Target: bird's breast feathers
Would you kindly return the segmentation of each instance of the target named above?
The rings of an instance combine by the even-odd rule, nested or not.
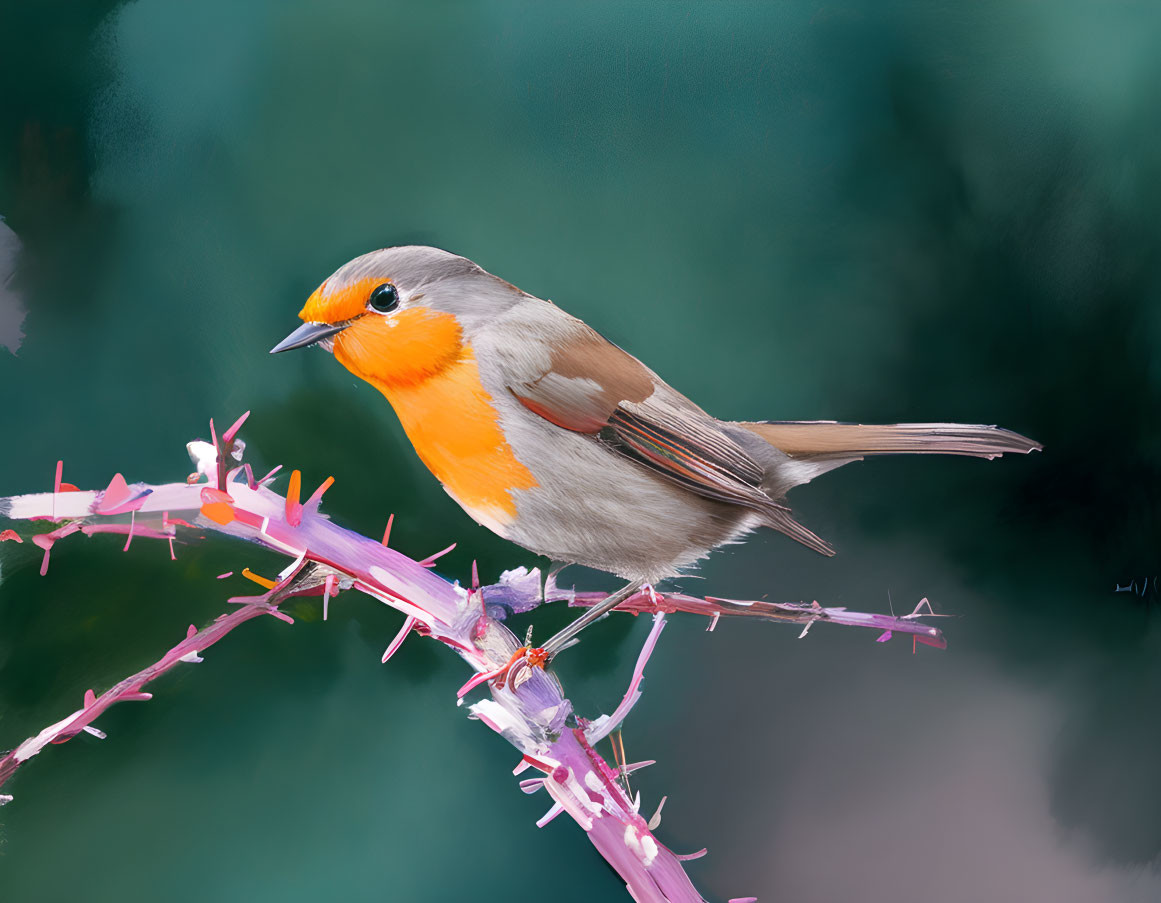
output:
[[[534,487],[537,482],[506,440],[491,395],[483,386],[474,349],[463,341],[453,316],[416,308],[404,312],[392,323],[380,318],[365,318],[368,329],[349,329],[339,335],[334,346],[335,355],[350,371],[375,386],[390,402],[419,457],[450,494],[478,522],[503,536],[517,514],[513,491]]]

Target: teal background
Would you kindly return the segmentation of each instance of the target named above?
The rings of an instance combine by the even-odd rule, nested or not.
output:
[[[393,510],[397,546],[418,556],[458,541],[442,572],[464,580],[476,558],[485,579],[535,558],[471,523],[421,466],[383,400],[319,351],[269,358],[308,293],[348,257],[385,245],[426,242],[456,251],[588,321],[724,418],[994,421],[1042,440],[1044,454],[999,461],[900,458],[853,465],[791,496],[801,519],[840,550],[830,561],[765,533],[715,555],[685,587],[719,595],[905,610],[924,595],[948,615],[946,653],[820,625],[800,642],[789,627],[673,618],[648,669],[644,698],[624,729],[629,757],[660,760],[634,780],[649,812],[668,793],[660,837],[680,853],[710,847],[688,870],[706,897],[804,901],[1155,900],[1161,895],[1161,730],[1158,726],[1161,408],[1161,11],[1155,3],[377,3],[5,1],[0,11],[0,212],[25,245],[13,287],[28,310],[17,354],[0,349],[0,495],[48,489],[58,457],[71,483],[181,479],[189,470],[183,443],[252,409],[244,434],[254,466],[300,467],[309,487],[334,474],[325,509],[341,523],[377,535]],[[322,623],[316,606],[296,605],[297,626],[255,621],[154,686],[153,702],[115,707],[98,722],[110,735],[49,748],[5,787],[16,799],[0,811],[0,898],[7,900],[628,900],[616,878],[567,819],[535,829],[548,801],[516,790],[514,750],[454,707],[465,667],[428,641],[410,640],[387,667],[378,660],[402,616],[348,593]],[[181,547],[175,564],[160,544],[74,537],[58,546],[45,579],[31,544],[0,546],[0,748],[12,747],[158,654],[249,586],[221,571],[277,571],[277,557],[219,540]],[[582,715],[612,710],[622,692],[647,625],[612,617],[559,665]],[[569,612],[541,612],[538,634],[566,622]],[[585,587],[609,585],[599,574],[565,572]]]

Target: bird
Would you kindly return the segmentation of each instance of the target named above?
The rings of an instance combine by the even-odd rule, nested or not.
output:
[[[874,455],[935,453],[990,458],[1042,449],[1038,442],[996,426],[943,423],[860,424],[829,421],[726,421],[709,414],[636,358],[554,303],[527,293],[462,256],[424,245],[373,250],[342,265],[311,294],[297,316],[304,322],[271,350],[271,354],[317,345],[387,398],[419,458],[469,516],[496,534],[560,565],[579,564],[610,573],[628,582],[534,650],[540,665],[572,643],[583,628],[639,591],[683,573],[714,550],[760,528],[771,528],[824,555],[834,555],[833,547],[795,519],[785,501],[786,492],[836,468]]]

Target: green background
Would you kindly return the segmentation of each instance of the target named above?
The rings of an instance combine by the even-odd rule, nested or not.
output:
[[[711,848],[688,869],[705,896],[804,901],[1155,900],[1161,897],[1161,728],[1157,719],[1161,502],[1161,13],[1156,3],[431,3],[4,0],[0,15],[0,212],[25,245],[14,287],[27,311],[18,354],[0,348],[0,495],[46,490],[59,457],[72,483],[181,479],[189,470],[183,443],[251,408],[248,459],[302,468],[309,487],[334,474],[326,510],[343,524],[376,535],[394,510],[398,547],[421,556],[458,541],[442,572],[462,580],[476,557],[485,580],[534,558],[472,524],[422,468],[384,401],[319,351],[269,358],[308,293],[348,257],[394,243],[430,243],[453,250],[584,318],[721,418],[997,422],[1043,441],[1044,454],[1005,460],[897,459],[853,465],[793,494],[794,510],[841,553],[827,561],[771,533],[716,554],[685,587],[709,593],[904,611],[924,595],[948,615],[946,653],[821,626],[800,642],[791,627],[672,618],[624,736],[630,758],[660,760],[636,779],[648,813],[668,793],[660,838],[679,852]],[[46,751],[5,787],[16,799],[0,811],[0,898],[6,900],[628,900],[618,880],[566,819],[535,829],[548,801],[517,792],[514,750],[454,707],[464,665],[429,642],[411,639],[387,667],[378,658],[402,617],[364,598],[345,595],[325,623],[304,603],[296,627],[263,618],[154,685],[153,703],[120,705],[99,719],[107,741],[85,736]],[[0,547],[0,748],[11,747],[157,655],[249,586],[218,572],[279,569],[275,556],[220,540],[182,547],[174,564],[161,544],[75,537],[57,546],[47,578],[31,545]],[[607,620],[559,665],[582,715],[612,710],[647,627],[626,617]],[[557,628],[570,613],[542,612],[537,631]],[[601,574],[567,571],[585,587],[609,585]]]

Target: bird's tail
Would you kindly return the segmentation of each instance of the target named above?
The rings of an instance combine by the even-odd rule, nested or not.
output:
[[[893,454],[939,454],[962,455],[991,459],[1012,452],[1026,453],[1043,448],[1040,444],[1014,432],[993,426],[940,423],[871,425],[818,421],[782,421],[778,422],[743,422],[732,424],[762,439],[777,451],[765,462],[767,477],[763,487],[772,498],[780,498],[791,488],[808,482],[818,475],[870,455]],[[774,511],[766,519],[768,525],[823,554],[834,554],[825,542],[791,518],[787,510]]]
[[[1025,453],[1043,448],[1040,444],[1017,433],[994,426],[941,423],[870,425],[820,421],[774,421],[737,424],[760,437],[792,458],[819,461],[839,459],[844,463],[869,455],[888,454],[947,454],[994,458],[1008,452]]]

